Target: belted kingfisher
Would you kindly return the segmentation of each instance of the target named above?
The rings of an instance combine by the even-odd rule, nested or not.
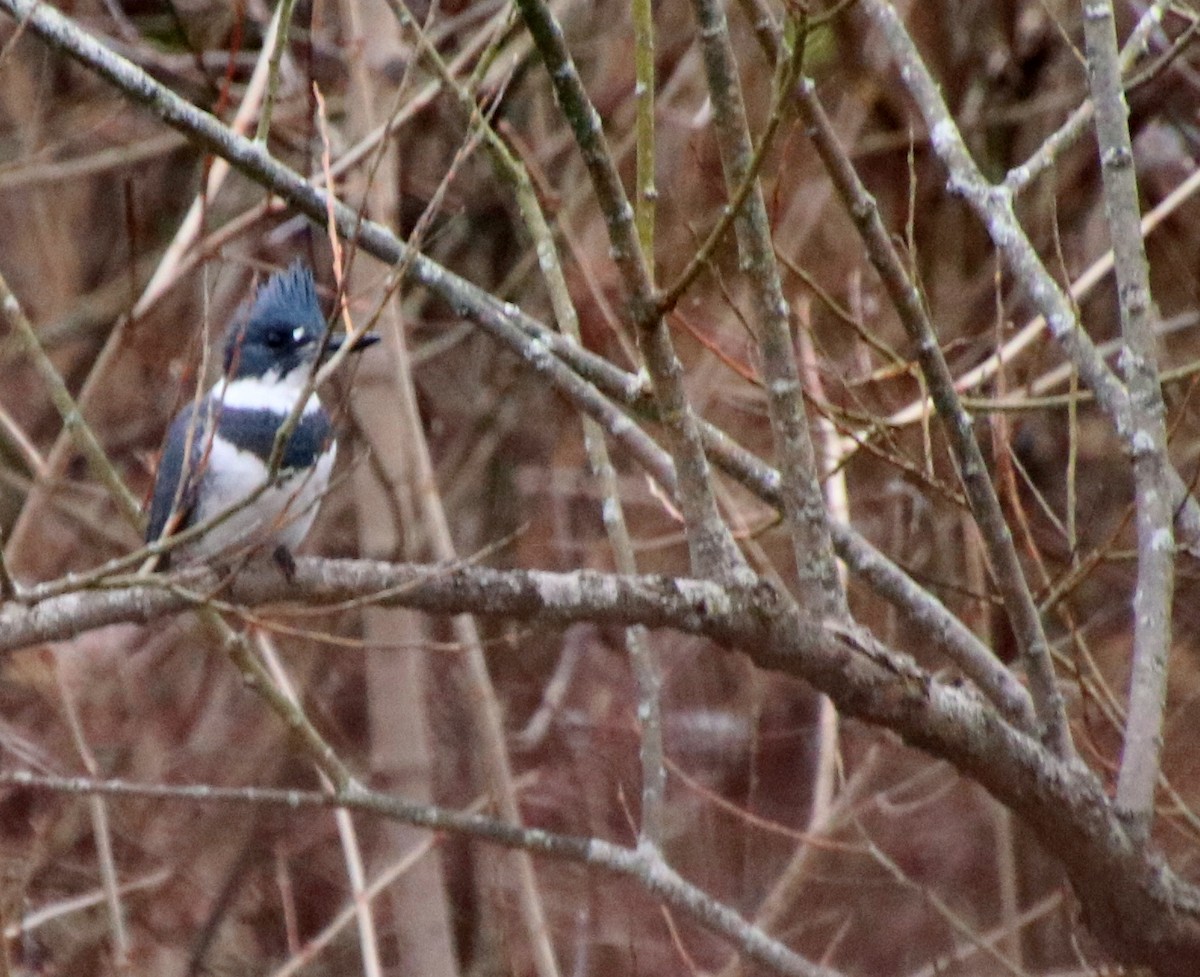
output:
[[[264,546],[290,578],[295,568],[291,553],[307,535],[329,482],[336,448],[330,417],[314,392],[310,394],[285,446],[274,480],[267,469],[277,433],[304,393],[319,358],[324,359],[345,344],[345,337],[326,333],[326,320],[319,306],[312,271],[298,261],[263,284],[231,330],[224,352],[224,375],[203,398],[184,407],[170,425],[156,479],[146,536],[148,543],[210,520],[243,503],[205,533],[173,550],[188,560],[210,558],[244,548]],[[361,351],[379,340],[375,334],[363,334],[354,341],[351,351]]]

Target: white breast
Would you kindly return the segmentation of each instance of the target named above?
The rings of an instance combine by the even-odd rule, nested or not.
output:
[[[206,558],[250,546],[260,546],[269,551],[282,544],[292,551],[299,546],[310,530],[329,482],[337,447],[333,443],[310,470],[295,474],[264,490],[254,500],[230,515],[194,542],[181,547],[184,558]],[[205,522],[243,501],[267,481],[267,467],[255,454],[239,450],[221,439],[214,439],[201,480],[198,505],[191,524]]]

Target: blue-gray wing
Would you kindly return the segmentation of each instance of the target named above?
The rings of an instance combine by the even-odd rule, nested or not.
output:
[[[206,440],[203,421],[207,412],[207,404],[202,402],[197,416],[197,404],[188,404],[171,423],[157,474],[145,540],[152,542],[160,537],[173,511],[177,511],[180,515],[173,528],[179,529],[187,527],[195,504]],[[191,457],[185,460],[185,452]]]

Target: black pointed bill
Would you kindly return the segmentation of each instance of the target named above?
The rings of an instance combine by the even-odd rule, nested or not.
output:
[[[349,346],[349,352],[360,352],[379,342],[382,337],[375,333],[368,332],[360,334]],[[325,358],[330,357],[345,345],[347,341],[347,335],[340,333],[330,334],[325,350]]]

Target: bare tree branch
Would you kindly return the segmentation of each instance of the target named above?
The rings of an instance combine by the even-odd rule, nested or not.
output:
[[[757,665],[810,683],[817,691],[827,694],[844,716],[872,724],[946,762],[1020,816],[1043,849],[1062,864],[1083,906],[1088,926],[1123,964],[1152,966],[1161,977],[1191,976],[1200,957],[1200,889],[1183,881],[1148,841],[1141,811],[1149,812],[1154,793],[1141,786],[1119,787],[1116,801],[1108,796],[1107,785],[1078,758],[1055,754],[1055,736],[1048,743],[1037,726],[1047,710],[1041,689],[1035,689],[1041,715],[1035,715],[1030,697],[1013,672],[964,625],[967,620],[986,635],[999,605],[978,577],[969,572],[964,587],[947,575],[963,567],[956,553],[935,553],[938,564],[925,560],[925,552],[961,538],[955,534],[920,541],[918,534],[930,527],[937,533],[958,533],[965,524],[961,512],[941,510],[941,500],[923,497],[909,486],[880,485],[881,469],[863,470],[867,477],[855,487],[858,471],[847,469],[848,482],[857,493],[866,487],[865,503],[877,487],[884,502],[874,513],[864,506],[855,511],[873,522],[874,532],[887,535],[896,552],[912,562],[912,577],[905,574],[853,530],[833,522],[828,526],[835,550],[874,590],[903,610],[901,626],[889,609],[863,602],[864,621],[868,613],[881,633],[894,634],[921,657],[920,663],[893,649],[845,617],[814,602],[797,603],[778,589],[745,571],[719,513],[716,521],[707,524],[704,500],[692,498],[689,530],[701,525],[706,546],[692,549],[694,564],[706,571],[704,580],[633,576],[634,553],[641,561],[640,544],[654,545],[642,521],[630,524],[623,533],[617,516],[620,489],[641,485],[637,479],[615,480],[611,464],[604,468],[603,492],[611,504],[601,511],[619,557],[617,575],[576,572],[562,574],[463,567],[449,558],[434,567],[369,562],[301,560],[296,581],[288,583],[255,562],[233,579],[222,581],[204,571],[140,578],[127,575],[128,565],[112,560],[100,567],[33,586],[23,585],[18,579],[0,591],[0,649],[35,646],[39,642],[81,637],[104,650],[128,641],[128,628],[96,632],[107,625],[163,618],[165,615],[200,610],[212,622],[245,620],[276,626],[281,632],[304,632],[313,641],[362,646],[363,638],[334,634],[312,635],[311,610],[324,614],[343,609],[352,614],[367,605],[412,607],[414,613],[490,615],[527,625],[534,632],[585,621],[625,628],[666,628],[694,636],[671,646],[671,676],[686,674],[688,681],[713,665],[714,645],[727,650],[744,649],[747,658]],[[295,210],[322,224],[328,216],[346,238],[354,237],[368,251],[396,268],[394,278],[406,276],[406,280],[440,297],[514,352],[523,366],[537,370],[536,395],[552,390],[562,395],[572,409],[598,422],[662,486],[673,495],[688,496],[677,486],[691,479],[704,483],[704,491],[719,499],[739,530],[772,532],[774,515],[720,482],[709,483],[711,473],[704,465],[714,465],[747,487],[756,499],[787,512],[786,494],[796,490],[790,465],[777,443],[775,453],[781,458],[782,475],[722,431],[693,413],[689,424],[681,424],[669,398],[660,397],[665,387],[690,410],[679,375],[672,375],[680,367],[668,345],[655,351],[669,353],[652,372],[651,379],[613,367],[609,362],[580,348],[574,336],[555,335],[515,306],[501,302],[419,254],[415,245],[406,245],[383,227],[335,205],[327,216],[327,198],[317,187],[245,140],[230,139],[227,129],[106,51],[47,6],[33,5],[28,0],[0,0],[0,9],[17,10],[24,19],[20,51],[28,50],[30,35],[55,38],[55,47],[69,52],[118,86],[125,102],[150,105],[198,146],[228,157],[256,183],[281,194]],[[944,158],[950,159],[955,187],[972,201],[985,219],[996,248],[1023,277],[1023,284],[1060,334],[1077,331],[1074,318],[1057,318],[1066,297],[1047,291],[1012,209],[1014,191],[989,185],[975,169],[959,168],[961,154],[973,166],[925,69],[914,56],[914,63],[902,66],[931,120],[932,141]],[[860,328],[846,350],[822,349],[823,361],[813,363],[829,377],[829,394],[816,400],[849,418],[852,425],[874,424],[873,430],[884,429],[873,415],[893,401],[893,393],[908,400],[914,392],[910,365],[892,355],[880,370],[873,365],[874,352],[857,345],[858,337],[871,333],[867,324],[874,301],[874,278],[861,279],[857,259],[846,273],[849,314]],[[729,908],[707,897],[703,905],[690,904],[675,887],[676,878],[660,854],[650,789],[643,794],[647,817],[636,853],[637,878],[646,891],[656,892],[669,916],[676,906],[715,932],[724,933],[766,969],[812,975],[812,965],[747,927]],[[540,228],[536,251],[520,261],[510,281],[524,288],[545,242],[553,248],[552,223],[536,213],[544,200],[549,214],[561,192],[565,205],[559,212],[563,234],[572,236],[570,214],[590,210],[597,200],[592,181],[543,179],[535,167],[563,149],[561,119],[551,113],[557,141],[552,150],[541,142],[536,152],[521,153],[530,169],[519,196],[522,206],[532,204],[524,219]],[[590,122],[581,116],[574,120],[578,142],[600,152],[588,156],[597,171],[604,168],[611,192],[604,208],[610,221],[621,225],[611,238],[594,222],[587,227],[589,243],[632,241],[629,255],[640,258],[647,283],[624,283],[635,297],[654,298],[653,277],[645,266],[651,258],[638,241],[617,169],[634,161],[625,158],[617,142],[610,157],[593,110]],[[660,242],[681,243],[694,250],[694,235],[683,225],[698,213],[698,227],[714,225],[713,200],[751,201],[757,187],[752,176],[762,153],[742,171],[741,182],[726,180],[724,191],[705,176],[708,186],[674,184],[669,207],[663,206],[659,216],[688,215],[679,223],[665,221],[658,228]],[[743,84],[762,85],[766,76],[753,74],[752,61],[736,66],[729,51],[706,43],[716,84],[713,103],[705,105],[723,133],[725,161],[731,172],[740,166],[741,150],[749,146],[744,119],[738,122],[736,79],[730,77],[732,69],[743,75]],[[658,116],[670,127],[671,139],[682,136],[709,173],[717,147],[706,139],[697,140],[676,121],[682,103],[672,92],[697,92],[701,47],[660,52],[658,67],[669,74],[659,88]],[[1026,535],[1030,556],[1043,569],[1043,581],[1066,615],[1067,604],[1083,603],[1078,580],[1103,560],[1107,547],[1123,538],[1119,532],[1104,533],[1097,546],[1077,559],[1074,550],[1063,558],[1071,561],[1057,578],[1061,565],[1058,554],[1044,553],[1032,532]],[[1115,419],[1125,446],[1141,431],[1157,437],[1152,403],[1149,412],[1138,420],[1138,383],[1154,383],[1153,370],[1142,371],[1137,377],[1123,367],[1129,386],[1096,366],[1090,379],[1099,384],[1097,395]],[[591,255],[582,247],[571,248],[581,276],[574,281],[569,268],[541,266],[549,286],[556,319],[568,334],[575,314],[570,288],[579,280],[599,309],[607,309],[602,275],[613,270],[605,260],[590,262]],[[1109,659],[1092,662],[1081,629],[1093,620],[1066,621],[1079,648],[1082,694],[1097,696],[1101,729],[1100,745],[1112,742],[1108,726],[1120,724],[1118,702],[1110,688],[1114,649],[1123,637],[1106,633]],[[319,723],[310,722],[303,714],[288,713],[277,701],[270,702],[289,727],[300,732],[301,744],[333,777],[343,794],[357,799],[370,795],[357,781],[367,779],[331,749],[318,725],[324,725],[324,716],[314,713]],[[813,208],[797,208],[795,191],[812,179],[807,160],[802,167],[773,171],[770,198],[780,204],[785,219],[750,230],[759,236],[746,255],[776,232],[783,238],[794,230],[786,215],[812,209],[801,223],[815,221],[821,215]],[[911,476],[939,490],[945,487],[940,474],[920,471],[905,454],[911,449],[926,450],[930,464],[940,460],[928,435],[922,445],[919,436],[928,432],[886,432],[887,444],[879,450],[885,456],[895,452],[902,477]],[[559,37],[543,43],[560,94],[592,111]],[[1027,479],[1028,490],[1037,494],[1039,526],[1071,542],[1088,537],[1086,531],[1061,527],[1058,499],[1047,494],[1036,471]],[[1134,749],[1133,735],[1125,762],[1131,776],[1145,769],[1157,770],[1156,745],[1153,742],[1161,704],[1147,705],[1137,726],[1147,734],[1149,742]],[[715,365],[707,375],[697,370],[695,390],[720,396],[719,409],[737,411],[746,403],[740,379],[726,383]],[[997,293],[997,330],[1005,328],[1001,296],[990,278],[992,251],[986,245],[966,256],[976,301],[979,294]],[[712,273],[696,279],[691,286],[696,295],[724,296],[733,328],[741,308],[733,300],[719,264],[709,265]],[[1150,541],[1150,550],[1142,546],[1142,581],[1150,586],[1148,608],[1170,603],[1152,569],[1162,555],[1152,550],[1156,536],[1143,533],[1143,539]],[[654,675],[645,672],[638,692],[625,687],[618,708],[625,730],[633,730],[635,723],[628,704],[643,706],[653,700]],[[1174,471],[1165,470],[1172,483],[1160,492],[1168,507],[1159,507],[1157,517],[1140,486],[1141,508],[1161,529],[1171,501],[1196,506],[1186,500]],[[1149,628],[1138,634],[1148,673],[1166,646],[1167,630]],[[759,17],[767,5],[747,1],[759,34],[783,51],[789,38]],[[643,737],[643,787],[662,774],[663,757],[655,758],[654,736]],[[782,534],[763,545],[759,540],[746,536],[757,565],[770,573],[773,554],[769,548],[782,541]],[[491,652],[494,663],[506,668],[524,667],[511,657],[521,642],[498,642]],[[257,610],[264,603],[304,601],[304,615],[299,625],[287,619],[286,609]],[[694,0],[712,29],[708,41],[722,39],[721,11],[702,6],[707,0]],[[1128,343],[1135,353],[1154,350],[1151,333],[1127,329]],[[1074,56],[1070,42],[1050,33],[1039,35],[1038,41],[1060,48],[1058,65]],[[961,621],[948,611],[932,594],[942,586],[965,608]],[[759,830],[761,823],[753,811],[733,811],[731,801],[713,797],[739,818],[746,830]],[[179,628],[157,628],[138,637],[149,644],[171,643]],[[682,798],[673,790],[666,793],[666,851],[673,837],[671,817]],[[236,661],[245,649],[244,639],[226,625],[217,640],[226,640]],[[835,757],[824,753],[824,774],[818,798],[826,798],[834,779]],[[635,761],[628,743],[622,744],[622,778],[638,779]],[[927,192],[922,159],[913,156],[914,198]],[[761,276],[754,283],[758,301],[786,293]],[[928,647],[946,651],[956,667],[942,675],[936,671],[941,659],[925,658]],[[921,301],[913,282],[901,275],[893,283],[906,301]],[[843,727],[845,737],[876,741],[880,737],[852,721]],[[723,363],[749,379],[755,370],[737,362],[737,354],[719,350]],[[942,788],[958,786],[954,773],[923,764]],[[3,472],[6,487],[24,493],[29,482],[23,473]],[[862,0],[886,30],[888,11],[879,0]],[[762,675],[747,676],[743,662],[735,670],[730,662],[716,665],[759,686]],[[919,344],[937,346],[928,320],[914,334]],[[814,266],[814,281],[840,272],[841,262]],[[547,787],[560,790],[574,772],[551,763],[548,772],[553,775],[567,775]],[[1005,906],[1006,918],[1000,925],[1015,925],[1022,916],[1015,899]],[[261,681],[253,660],[239,661],[242,672],[253,683]],[[1136,287],[1126,310],[1131,320],[1143,309]],[[589,842],[578,853],[580,860],[599,852],[607,842]],[[38,389],[33,369],[19,363],[22,381]],[[394,487],[396,478],[375,468],[363,472]],[[835,248],[849,246],[856,256],[862,252],[857,242],[830,237]],[[536,832],[511,837],[511,844],[538,844]],[[798,424],[804,418],[798,395],[787,404]],[[1018,492],[1011,479],[1006,483],[1019,513],[1025,486]],[[1183,809],[1173,824],[1195,826],[1195,815]],[[622,91],[606,104],[633,107],[629,94]],[[955,406],[959,432],[969,436],[968,418]],[[961,467],[980,459],[958,444]],[[763,444],[767,432],[749,432],[745,444]],[[573,723],[573,704],[566,703],[561,718],[564,727]],[[787,317],[776,319],[776,340],[787,334]],[[248,66],[252,59],[234,51],[229,64]],[[839,5],[837,16],[848,19],[838,24],[839,32],[855,14]],[[583,173],[567,140],[567,165]],[[556,463],[574,466],[577,454],[556,455]],[[904,205],[890,190],[881,190],[881,201]],[[548,18],[547,10],[533,0],[527,6],[539,17]],[[893,337],[880,337],[870,348],[888,350]],[[390,654],[392,641],[371,648],[372,655]],[[538,451],[559,433],[539,432]],[[1088,355],[1086,339],[1079,339],[1072,356]],[[565,945],[562,932],[553,933],[551,946],[557,951]],[[929,229],[931,221],[914,225],[914,241]],[[960,496],[952,489],[946,495],[950,509],[960,504]],[[333,42],[335,56],[349,58],[349,49]],[[288,933],[296,960],[299,958],[294,925]],[[606,839],[606,830],[596,820],[590,833]],[[603,444],[589,424],[590,449]],[[867,207],[866,200],[851,194],[853,210]],[[300,221],[288,221],[278,233],[282,235],[300,226]],[[588,818],[600,811],[588,791]],[[303,112],[278,115],[277,128]],[[21,429],[32,429],[18,409],[15,423]],[[991,400],[968,404],[973,410],[991,409]],[[1033,685],[1048,679],[1053,687],[1053,673],[1034,675]],[[501,832],[511,830],[516,820],[502,816]],[[973,124],[969,133],[979,132],[969,106],[963,117]],[[665,452],[648,432],[660,435],[671,450]],[[587,947],[596,941],[583,931],[579,946]],[[757,412],[759,389],[751,391],[749,401]],[[539,883],[557,886],[561,876],[545,877]],[[674,669],[675,664],[695,661],[697,669]],[[895,491],[904,491],[904,505],[893,505]],[[676,533],[664,537],[667,547],[679,544]],[[82,560],[58,561],[57,567],[82,565]],[[497,442],[490,440],[476,454],[479,459]],[[531,293],[531,303],[542,299],[536,282]],[[827,197],[824,175],[819,175],[822,202]],[[1017,445],[1011,445],[1014,466],[1021,461]],[[457,479],[457,486],[476,484],[474,477]],[[474,344],[452,353],[475,355]],[[944,899],[932,886],[927,889],[930,899]],[[46,413],[46,404],[35,407],[53,425],[53,418]],[[281,890],[287,919],[290,894]],[[330,43],[315,32],[313,46]],[[682,939],[676,947],[687,958],[689,951]],[[425,364],[431,378],[441,364]],[[1007,344],[997,343],[997,356],[1003,358]],[[1174,770],[1163,770],[1164,790]],[[599,536],[594,525],[584,530],[595,540]],[[348,622],[339,618],[336,630],[343,633]],[[1059,111],[1066,103],[1058,96],[1053,111]],[[612,329],[612,314],[605,314],[605,328]],[[959,208],[948,208],[955,220],[962,216]],[[619,264],[612,280],[626,276]],[[745,35],[734,32],[735,43],[744,43]],[[992,546],[1005,545],[999,535],[991,540]],[[1172,420],[1185,417],[1185,411],[1172,412]],[[554,489],[556,507],[565,497]],[[601,451],[592,452],[593,461],[602,462]],[[820,322],[813,337],[821,344]],[[12,58],[6,69],[19,64],[21,58]],[[378,798],[384,806],[395,802],[391,798]],[[738,283],[750,287],[750,279],[743,276]],[[484,346],[480,363],[492,352]],[[595,660],[590,655],[583,659],[586,668]],[[121,442],[127,459],[130,441]],[[81,525],[87,525],[87,514],[78,515]],[[147,770],[138,779],[155,779]],[[759,322],[750,322],[751,331],[758,332]],[[837,215],[822,230],[839,223]],[[793,683],[768,683],[785,689]],[[468,99],[481,93],[467,88]],[[591,550],[588,559],[605,557]],[[807,303],[807,295],[802,292],[797,302]],[[543,756],[528,758],[540,766]],[[891,329],[891,322],[880,322],[880,328]],[[1076,491],[1072,482],[1067,505]],[[1187,511],[1179,525],[1186,529]],[[625,143],[634,146],[632,131]],[[1165,451],[1157,459],[1167,465]],[[70,275],[63,282],[78,285]],[[1188,67],[1182,60],[1177,66],[1182,71]],[[900,51],[895,36],[888,39]],[[908,539],[919,545],[907,549]],[[71,86],[80,80],[67,76]],[[619,793],[628,796],[623,782]],[[680,687],[669,687],[673,697]]]
[[[690,916],[706,928],[721,934],[750,958],[787,977],[839,977],[839,972],[804,959],[686,880],[652,856],[601,839],[562,835],[543,830],[519,827],[478,814],[412,803],[362,787],[325,794],[309,791],[255,787],[227,788],[204,785],[157,785],[48,776],[18,771],[0,774],[0,783],[34,790],[115,797],[148,798],[192,803],[356,810],[435,830],[463,834],[500,846],[574,862],[632,879],[666,904]]]
[[[1048,742],[1063,757],[1074,752],[1063,699],[1058,689],[1044,627],[1026,579],[970,418],[963,406],[920,293],[911,280],[879,214],[879,210],[838,141],[810,80],[804,77],[797,87],[797,100],[812,139],[851,219],[859,230],[867,254],[885,286],[904,327],[914,345],[923,376],[944,425],[973,516],[981,532],[993,573],[1028,670],[1038,718]]]
[[[516,354],[579,409],[599,423],[613,440],[627,449],[670,495],[675,494],[672,460],[629,418],[596,390],[638,412],[657,417],[655,405],[640,380],[535,321],[516,306],[502,302],[418,252],[411,251],[387,229],[337,202],[333,208],[340,232],[379,259],[404,266],[412,279],[430,289]],[[237,136],[211,116],[191,106],[137,68],[107,50],[52,9],[23,0],[0,0],[0,7],[27,19],[29,28],[97,72],[202,146],[226,159],[321,226],[328,217],[325,193],[268,155],[262,147]],[[1001,669],[988,664],[989,653],[937,599],[919,587],[851,527],[831,525],[831,533],[839,555],[887,599],[898,604],[910,618],[930,626],[936,641],[1011,715],[1021,711],[1025,692]],[[723,470],[771,504],[782,508],[780,474],[712,425],[700,421],[705,450]]]
[[[542,0],[518,0],[518,5],[549,74],[559,106],[578,143],[609,232],[613,258],[621,272],[629,298],[631,316],[637,327],[639,346],[651,378],[678,479],[680,509],[684,517],[693,567],[699,574],[722,579],[747,573],[746,563],[717,507],[697,421],[683,386],[683,374],[665,318],[658,309],[647,264],[653,258],[642,253],[633,211],[606,144],[600,118],[587,96],[553,13]]]
[[[1051,333],[1078,370],[1080,378],[1090,388],[1129,450],[1136,453],[1129,392],[1109,367],[1079,323],[1075,308],[1043,263],[1015,215],[1013,190],[1006,185],[989,183],[972,158],[934,80],[907,31],[888,0],[863,0],[863,6],[879,27],[928,126],[933,148],[949,171],[949,190],[962,196],[973,209],[1010,268],[1044,318]],[[1170,503],[1188,546],[1200,540],[1200,505],[1173,467],[1168,473],[1171,485]]]
[[[1047,138],[1025,162],[1012,168],[1005,176],[1004,184],[1018,195],[1053,165],[1066,149],[1078,139],[1094,116],[1095,107],[1094,98],[1081,104],[1061,126]],[[1164,11],[1170,6],[1171,0],[1154,0],[1143,13],[1119,55],[1119,71],[1125,73],[1145,53],[1151,33],[1160,26]]]
[[[1133,659],[1125,740],[1117,787],[1117,801],[1136,835],[1147,838],[1153,820],[1154,794],[1159,774],[1171,631],[1171,606],[1174,587],[1174,538],[1168,472],[1170,468],[1156,345],[1156,313],[1151,296],[1148,264],[1141,235],[1137,183],[1133,168],[1133,148],[1128,126],[1128,109],[1122,90],[1114,11],[1110,0],[1083,0],[1084,33],[1110,234],[1112,242],[1124,346],[1118,359],[1129,393],[1138,543],[1138,577],[1133,599],[1134,621]]]
[[[790,308],[784,296],[763,195],[754,166],[754,153],[723,4],[717,0],[696,0],[693,4],[704,61],[730,208],[736,207],[734,223],[742,266],[750,282],[761,371],[764,381],[771,429],[782,481],[783,509],[791,537],[798,582],[798,600],[829,613],[849,613],[833,556],[825,503],[817,473],[791,331]],[[796,53],[780,59],[776,74],[777,95],[772,104],[777,117],[784,111],[780,94],[790,88],[806,39],[802,27],[794,41]],[[737,207],[739,193],[745,193],[744,203]]]
[[[470,93],[453,78],[437,51],[400,0],[388,0],[397,18],[416,38],[423,56],[455,96],[470,125],[479,127],[500,176],[510,185],[533,245],[559,329],[572,348],[583,351],[579,322],[553,234],[527,171],[478,108]],[[643,842],[661,848],[666,777],[663,755],[658,662],[644,628],[633,626],[626,630],[626,643],[641,698],[638,712],[641,729],[641,754],[643,771],[642,828]],[[605,436],[605,430],[585,411],[582,415],[584,441],[590,467],[602,491],[601,515],[617,569],[622,573],[637,574],[636,557]],[[663,451],[655,449],[653,463],[661,475],[659,483],[672,498],[676,493],[673,464]],[[647,225],[652,240],[653,219]]]
[[[1031,736],[1010,726],[970,689],[932,677],[907,657],[883,647],[861,629],[809,617],[768,583],[723,586],[711,581],[618,576],[585,571],[563,574],[302,558],[290,584],[275,572],[244,573],[231,580],[224,596],[237,605],[254,606],[283,599],[323,605],[364,598],[447,616],[466,612],[558,624],[578,621],[671,628],[708,637],[723,647],[743,649],[756,664],[804,678],[832,699],[842,713],[890,728],[912,744],[947,760],[1024,818],[1068,872],[1095,935],[1122,961],[1151,963],[1165,977],[1187,977],[1200,950],[1200,890],[1179,879],[1159,857],[1133,838],[1098,780],[1081,764],[1059,760]],[[67,594],[28,606],[10,602],[0,608],[0,651],[63,638],[84,630],[121,622],[143,622],[206,603],[219,582],[209,571],[195,571],[168,587],[135,582],[112,590]]]

